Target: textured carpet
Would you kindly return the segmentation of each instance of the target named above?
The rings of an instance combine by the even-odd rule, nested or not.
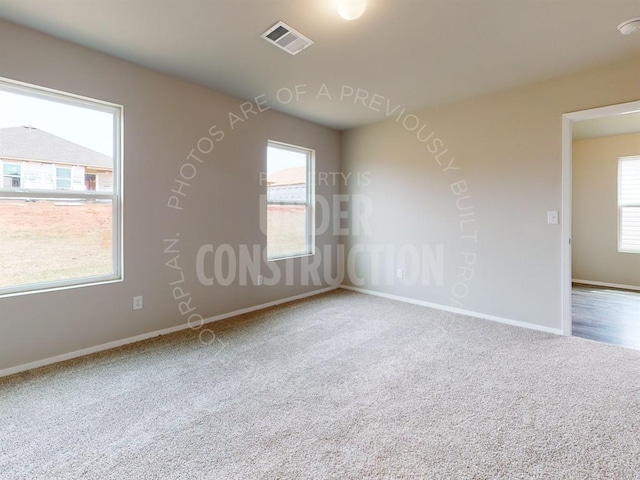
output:
[[[202,346],[192,332],[178,333],[0,380],[0,479],[440,479],[539,478],[552,479],[640,479],[640,351],[526,330],[341,290],[324,295],[213,324],[219,339],[213,346]]]

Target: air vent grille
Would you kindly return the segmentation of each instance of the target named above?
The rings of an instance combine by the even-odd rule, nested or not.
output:
[[[282,22],[278,22],[261,35],[265,40],[292,55],[299,53],[313,44],[314,42],[294,29]]]

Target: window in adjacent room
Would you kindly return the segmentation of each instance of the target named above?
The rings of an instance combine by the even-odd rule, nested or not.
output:
[[[0,79],[0,171],[2,175],[0,186],[0,296],[120,280],[122,276],[121,225],[122,202],[121,191],[121,136],[122,106],[11,81]]]
[[[311,181],[314,167],[314,151],[305,148],[269,141],[267,151],[267,252],[269,260],[308,255],[314,253],[314,189]]]
[[[640,156],[622,157],[618,159],[618,210],[619,218],[618,251],[629,253],[640,253]]]

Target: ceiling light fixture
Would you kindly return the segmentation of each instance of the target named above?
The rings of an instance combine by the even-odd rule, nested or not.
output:
[[[627,35],[631,34],[640,30],[640,17],[636,17],[627,20],[619,24],[617,28],[622,34]]]
[[[348,20],[353,20],[359,18],[364,12],[366,10],[367,4],[366,0],[337,0],[337,9],[338,13],[343,19]]]

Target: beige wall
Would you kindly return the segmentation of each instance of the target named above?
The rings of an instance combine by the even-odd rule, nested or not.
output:
[[[317,149],[317,171],[334,171],[340,168],[340,133],[271,111],[264,113],[229,132],[227,111],[239,111],[240,101],[8,23],[0,22],[0,44],[12,46],[0,52],[0,72],[6,77],[125,105],[125,282],[108,285],[0,299],[0,369],[10,367],[184,323],[169,289],[176,273],[165,267],[164,240],[180,232],[180,256],[190,293],[202,316],[215,315],[311,291],[317,287],[202,287],[195,278],[195,253],[202,243],[265,243],[259,228],[258,183],[267,138]],[[374,271],[364,255],[356,255],[354,263],[367,288],[553,329],[561,328],[560,294],[561,242],[560,226],[546,224],[546,211],[561,209],[561,113],[640,99],[640,59],[576,75],[420,112],[421,138],[435,132],[426,144],[394,120],[345,132],[342,136],[342,170],[346,173],[367,173],[371,183],[350,181],[346,193],[363,195],[372,205],[371,231],[344,237],[347,247],[363,245],[397,251],[407,244],[444,249],[443,283],[431,278],[431,285],[374,282]],[[190,150],[213,124],[226,125],[227,136],[203,164],[180,213],[166,209],[167,197]],[[380,265],[378,272],[412,268],[408,259],[403,266],[394,261]],[[131,312],[132,295],[145,295],[145,310]],[[340,187],[319,185],[316,193],[329,198]],[[318,238],[318,244],[334,246],[337,241],[329,231]],[[456,196],[450,185],[465,181],[469,191]],[[443,171],[454,157],[454,170]],[[456,205],[459,196],[471,195]]]
[[[259,173],[264,170],[267,138],[316,149],[316,170],[334,172],[339,170],[340,133],[271,110],[253,117],[233,130],[229,128],[228,111],[239,113],[242,101],[4,22],[0,20],[0,45],[9,46],[0,52],[0,73],[3,77],[125,105],[124,130],[125,193],[124,240],[125,282],[0,299],[0,370],[7,368],[186,323],[172,296],[170,283],[176,281],[177,272],[164,266],[174,255],[164,255],[164,241],[180,233],[179,262],[187,278],[185,288],[192,296],[199,313],[205,317],[221,314],[312,291],[322,287],[296,285],[254,286],[206,287],[199,284],[195,270],[196,251],[203,244],[266,244],[259,227],[259,196],[265,188],[259,186]],[[226,137],[204,161],[190,187],[181,212],[167,208],[167,200],[188,154],[215,123],[225,131]],[[335,246],[336,240],[330,231],[316,238],[318,246]],[[316,194],[330,198],[339,186],[319,185]],[[132,312],[133,295],[144,295],[145,309]],[[300,260],[294,262],[294,272],[300,268]],[[335,274],[335,258],[330,268]],[[263,274],[270,276],[263,263]]]
[[[558,79],[419,112],[419,121],[427,127],[422,133],[422,139],[435,132],[430,142],[422,143],[396,119],[350,131],[343,135],[343,171],[369,171],[373,180],[371,185],[351,185],[350,192],[368,196],[375,208],[371,235],[353,236],[348,245],[389,243],[398,250],[404,243],[442,245],[444,249],[444,282],[440,285],[404,285],[397,281],[392,285],[373,283],[370,264],[357,261],[365,288],[447,306],[457,306],[480,314],[561,330],[561,227],[547,224],[547,211],[561,210],[562,114],[640,99],[640,60],[634,60]],[[462,211],[458,207],[450,184],[466,180],[470,197],[465,203],[473,210]],[[477,253],[473,274],[464,270],[466,252]],[[438,153],[445,166],[452,156],[459,170],[444,171],[434,158]],[[477,244],[461,235],[477,231]],[[407,125],[410,129],[417,123],[411,118]],[[461,225],[460,220],[476,220]]]
[[[619,253],[617,247],[618,222],[617,191],[618,157],[640,155],[640,134],[623,135],[579,140],[573,142],[573,215],[572,220],[573,256],[572,275],[574,279],[640,287],[640,254],[626,253]]]

